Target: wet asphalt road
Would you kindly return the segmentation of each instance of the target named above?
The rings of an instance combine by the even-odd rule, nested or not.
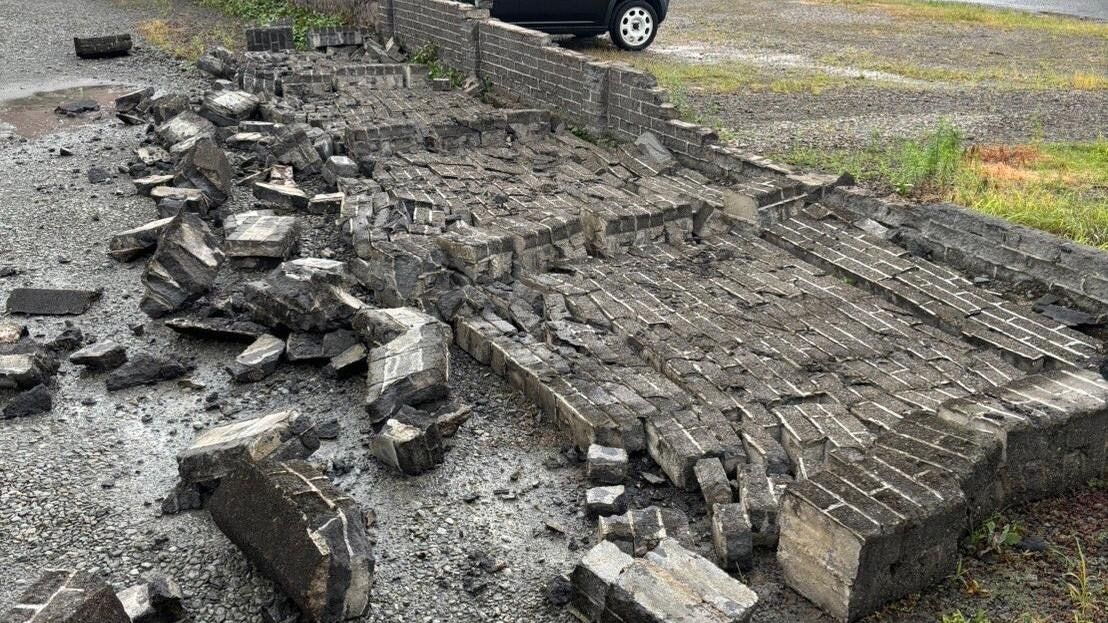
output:
[[[991,5],[1007,8],[1038,12],[1053,13],[1108,21],[1108,0],[959,0],[967,3]]]

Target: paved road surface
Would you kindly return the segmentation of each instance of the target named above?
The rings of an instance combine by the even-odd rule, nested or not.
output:
[[[1108,21],[1108,0],[959,0],[968,3],[993,5],[1002,7],[1033,11],[1057,13]]]

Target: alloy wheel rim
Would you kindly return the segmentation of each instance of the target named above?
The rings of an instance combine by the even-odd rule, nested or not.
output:
[[[621,18],[619,28],[620,34],[623,41],[630,46],[638,46],[648,41],[653,31],[653,19],[647,10],[640,7],[634,7],[627,10]]]

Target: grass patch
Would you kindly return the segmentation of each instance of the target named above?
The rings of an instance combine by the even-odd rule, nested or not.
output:
[[[1108,140],[1103,138],[1085,143],[1055,144],[1036,143],[1019,146],[965,146],[960,133],[948,122],[942,122],[936,129],[920,139],[883,143],[875,139],[863,149],[831,152],[808,149],[795,149],[781,156],[783,160],[802,166],[837,172],[849,172],[859,181],[917,199],[951,201],[1013,222],[1051,232],[1082,243],[1108,250]]]
[[[210,47],[214,44],[230,48],[236,47],[241,36],[241,32],[223,24],[200,30],[165,19],[152,19],[138,23],[137,30],[151,44],[178,58],[196,60]]]
[[[449,80],[452,87],[457,88],[461,87],[464,83],[465,77],[457,70],[440,62],[438,48],[432,44],[428,44],[416,52],[411,59],[413,63],[427,66],[431,77],[435,79],[445,78]]]
[[[723,60],[706,63],[686,61],[658,54],[628,53],[612,49],[589,49],[588,54],[601,60],[618,61],[652,74],[657,78],[659,85],[671,91],[685,90],[714,94],[733,94],[744,90],[755,91],[765,91],[784,94],[809,93],[817,95],[829,89],[843,86],[850,83],[851,79],[833,76],[817,71],[795,71],[767,70],[752,64],[733,60]]]
[[[338,26],[344,22],[340,16],[329,15],[297,6],[286,0],[197,0],[200,6],[217,10],[227,15],[249,23],[263,25],[279,23],[288,23],[292,25],[297,46],[303,48],[307,43],[307,31],[318,28]]]
[[[825,3],[864,8],[874,8],[896,17],[931,23],[943,23],[984,27],[1008,30],[1019,29],[1040,30],[1051,34],[1069,36],[1084,36],[1108,39],[1108,24],[1056,15],[1049,15],[941,0],[820,0]]]

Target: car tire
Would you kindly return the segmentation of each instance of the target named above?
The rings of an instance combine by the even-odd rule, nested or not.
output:
[[[618,5],[612,16],[609,31],[613,43],[619,48],[630,51],[641,51],[652,43],[657,33],[659,23],[656,11],[647,0],[629,0]]]

